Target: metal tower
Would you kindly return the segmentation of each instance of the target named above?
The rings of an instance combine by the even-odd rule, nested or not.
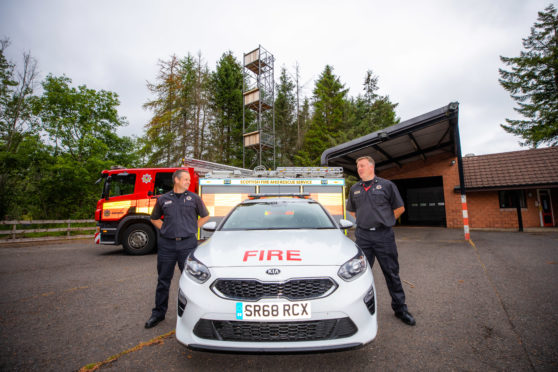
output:
[[[261,168],[275,168],[275,125],[274,102],[274,56],[260,45],[257,49],[244,54],[243,65],[243,168],[252,168],[257,165]],[[256,120],[251,120],[252,112],[256,113]]]

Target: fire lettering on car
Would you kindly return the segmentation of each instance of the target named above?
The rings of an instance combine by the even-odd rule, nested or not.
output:
[[[301,261],[300,252],[299,250],[287,250],[287,261]]]
[[[248,260],[255,261],[253,260],[264,261],[302,261],[300,250],[248,250],[244,252],[243,262],[247,262]]]

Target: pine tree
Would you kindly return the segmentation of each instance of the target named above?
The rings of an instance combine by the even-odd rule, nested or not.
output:
[[[207,151],[206,146],[207,126],[210,119],[209,94],[210,76],[208,68],[199,52],[196,59],[190,54],[180,61],[179,73],[181,82],[180,87],[179,105],[180,115],[179,121],[180,123],[179,133],[177,133],[177,139],[180,143],[180,151],[183,157],[193,157],[199,159],[205,156]]]
[[[521,137],[525,141],[520,144],[536,147],[542,144],[558,145],[558,20],[556,8],[551,4],[542,12],[538,12],[538,20],[531,29],[530,36],[522,40],[525,51],[521,52],[519,57],[500,57],[501,61],[512,68],[509,70],[499,69],[500,76],[499,83],[507,90],[519,106],[513,109],[526,118],[522,120],[506,119],[507,125],[501,124],[502,128],[508,132]]]
[[[211,153],[209,154],[210,160],[221,163],[238,166],[242,166],[242,113],[243,107],[242,90],[243,82],[242,67],[230,51],[223,54],[217,64],[216,69],[211,75],[211,105],[213,113],[213,120],[210,125],[211,139]]]
[[[350,131],[347,135],[347,141],[376,131],[398,123],[400,119],[396,117],[395,109],[398,105],[391,103],[389,96],[381,96],[376,93],[379,89],[378,84],[378,77],[373,74],[372,70],[367,70],[363,86],[364,94],[360,95],[351,101],[352,116],[351,121],[353,124]]]
[[[347,111],[348,107],[346,98],[348,89],[345,89],[339,78],[333,74],[333,68],[327,65],[317,81],[313,93],[313,105],[314,111],[309,128],[305,136],[302,149],[295,155],[295,160],[298,165],[309,166],[319,166],[322,152],[328,148],[336,145],[340,143],[344,137],[343,132],[347,130]]]
[[[177,144],[176,137],[178,124],[180,117],[180,106],[181,78],[179,73],[180,65],[180,61],[176,55],[172,55],[169,61],[159,61],[159,72],[155,83],[148,83],[147,87],[156,97],[144,104],[144,108],[149,109],[155,114],[146,126],[146,138],[144,142],[145,146],[142,151],[148,158],[148,165],[170,166],[179,164],[182,154]]]
[[[276,144],[277,160],[278,166],[289,166],[293,164],[293,150],[296,146],[297,138],[297,131],[295,98],[294,91],[295,85],[289,77],[285,68],[282,68],[277,86],[277,96],[275,102],[275,117],[276,139]]]

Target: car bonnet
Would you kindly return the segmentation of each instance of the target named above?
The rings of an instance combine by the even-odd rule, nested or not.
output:
[[[336,229],[324,229],[322,230],[264,230],[242,231],[218,231],[205,243],[199,246],[195,253],[195,257],[209,267],[225,267],[238,266],[242,267],[255,266],[268,266],[272,264],[276,266],[341,265],[357,254],[358,250],[353,242]]]

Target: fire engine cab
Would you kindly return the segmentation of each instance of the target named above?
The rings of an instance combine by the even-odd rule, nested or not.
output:
[[[258,170],[250,170],[194,159],[184,159],[183,167],[172,168],[139,168],[131,169],[119,168],[103,171],[99,182],[104,181],[101,199],[97,203],[95,214],[97,225],[95,240],[96,244],[122,245],[126,252],[133,255],[146,254],[156,249],[157,241],[156,231],[150,220],[150,215],[158,197],[173,189],[172,173],[178,169],[185,169],[190,173],[191,181],[189,191],[198,193],[209,210],[210,220],[219,223],[232,208],[247,198],[250,194],[281,193],[287,194],[298,193],[309,193],[311,198],[321,203],[337,221],[345,217],[344,192],[345,185],[341,167],[282,167],[274,171]],[[199,239],[206,239],[212,234],[202,229],[198,234]]]

